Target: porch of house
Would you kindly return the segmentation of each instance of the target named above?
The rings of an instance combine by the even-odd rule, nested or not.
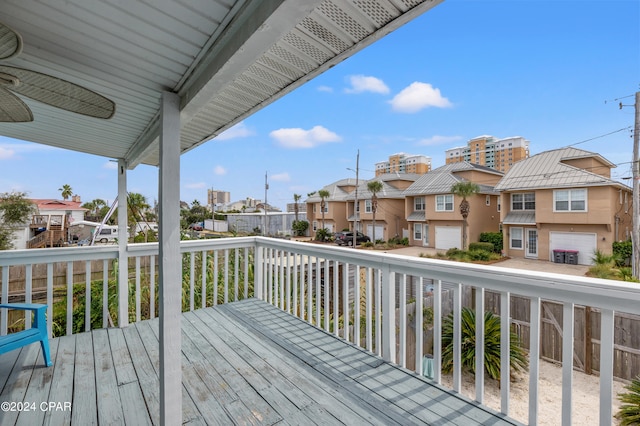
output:
[[[490,425],[519,424],[513,420],[434,383],[318,328],[258,298],[239,301],[184,313],[182,319],[183,424],[377,424]],[[0,413],[2,425],[23,424],[159,424],[159,381],[158,318],[137,322],[125,328],[108,328],[52,339],[51,348],[54,367],[44,368],[41,352],[36,344],[0,356],[0,402],[16,403]]]

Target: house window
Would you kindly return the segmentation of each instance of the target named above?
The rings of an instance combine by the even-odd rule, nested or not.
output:
[[[360,204],[359,202],[355,204],[355,210],[358,214],[360,211]]]
[[[428,224],[424,224],[423,227],[423,245],[429,245],[429,226]]]
[[[312,226],[312,228],[314,232],[317,231],[318,227],[318,223],[317,221],[313,221]]]
[[[512,202],[512,210],[535,210],[535,193],[518,193],[516,194],[512,194],[511,198]]]
[[[420,241],[421,239],[422,241],[422,224],[418,223],[415,223],[414,226],[414,240]]]
[[[486,199],[485,202],[486,206],[490,206],[491,202],[491,198],[490,195],[486,195]]]
[[[500,212],[501,210],[501,196],[498,196],[497,199],[497,211]]]
[[[516,227],[516,228],[512,227],[511,229],[510,227],[510,248],[513,249],[522,249],[523,247],[523,228]]]
[[[365,200],[365,213],[371,213],[372,211],[372,205],[371,200]]]
[[[452,194],[448,194],[446,195],[437,195],[436,198],[436,211],[453,211],[453,196]]]
[[[554,211],[587,211],[587,189],[575,189],[573,190],[558,190],[554,191]]]
[[[414,200],[414,211],[424,211],[425,209],[425,202],[424,197],[416,197]]]

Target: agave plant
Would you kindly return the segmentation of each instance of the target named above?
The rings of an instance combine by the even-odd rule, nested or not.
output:
[[[626,393],[618,394],[618,398],[622,404],[616,416],[620,421],[621,426],[640,424],[640,375],[634,379],[624,388],[628,391]]]
[[[485,312],[485,358],[484,362],[485,370],[492,379],[500,379],[500,334],[501,328],[500,317],[490,312]],[[461,311],[461,360],[463,368],[468,368],[475,373],[475,350],[476,344],[475,340],[476,322],[475,311],[464,307]],[[442,350],[442,371],[446,373],[451,372],[453,368],[453,315],[451,314],[443,320]],[[510,331],[510,364],[512,371],[525,371],[528,365],[528,361],[525,351],[521,346],[517,335]]]

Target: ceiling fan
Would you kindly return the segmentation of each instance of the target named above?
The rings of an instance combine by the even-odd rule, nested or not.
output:
[[[111,118],[115,112],[115,106],[114,102],[95,92],[65,80],[56,77],[25,69],[0,64],[0,122],[28,122],[33,121],[33,115],[30,109],[15,93],[52,106],[76,113],[96,118],[107,119]],[[16,32],[4,24],[0,22],[0,61],[8,60],[19,55],[22,50],[22,37]]]

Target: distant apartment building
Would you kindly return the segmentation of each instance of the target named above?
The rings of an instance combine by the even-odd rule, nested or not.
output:
[[[529,157],[529,141],[519,136],[511,137],[500,139],[485,135],[474,138],[469,141],[466,147],[459,147],[450,149],[445,151],[446,159],[446,164],[449,164],[466,161],[471,163],[485,166],[506,173],[511,167],[516,162]]]
[[[425,174],[431,170],[431,158],[423,155],[414,155],[403,153],[398,153],[390,156],[388,161],[379,162],[375,164],[375,175],[379,176],[384,174],[395,173]]]
[[[208,189],[207,194],[207,203],[209,206],[218,205],[224,205],[230,203],[230,192],[212,189]]]

